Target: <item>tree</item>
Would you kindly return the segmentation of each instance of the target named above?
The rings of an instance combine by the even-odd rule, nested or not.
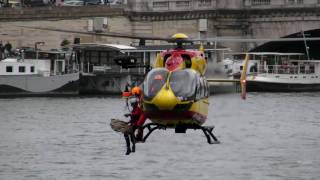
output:
[[[60,45],[63,50],[68,50],[69,49],[70,41],[66,39],[64,39],[61,43]]]

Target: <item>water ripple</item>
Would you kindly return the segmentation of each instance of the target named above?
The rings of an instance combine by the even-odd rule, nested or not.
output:
[[[223,143],[218,145],[208,145],[202,132],[190,130],[185,134],[176,134],[172,131],[160,131],[153,133],[145,144],[137,144],[137,152],[125,157],[125,145],[123,136],[112,131],[108,125],[111,117],[121,119],[126,112],[121,98],[109,97],[53,98],[32,98],[0,99],[0,179],[53,179],[130,179],[134,180],[157,179],[164,180],[171,179],[175,180],[186,179],[216,179],[220,180],[239,179],[245,180],[250,179],[317,179],[320,175],[320,141],[319,120],[320,114],[319,93],[250,93],[247,101],[241,101],[238,94],[221,94],[210,98],[211,103],[207,125],[216,125],[214,132]]]

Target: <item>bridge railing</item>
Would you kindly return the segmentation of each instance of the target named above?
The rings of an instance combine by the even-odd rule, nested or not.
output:
[[[36,19],[65,18],[75,18],[88,17],[111,16],[119,16],[124,15],[124,5],[109,6],[105,5],[92,5],[90,6],[78,6],[74,7],[70,6],[54,6],[32,7],[7,8],[0,8],[0,21],[21,20],[28,19],[32,19],[32,20]]]

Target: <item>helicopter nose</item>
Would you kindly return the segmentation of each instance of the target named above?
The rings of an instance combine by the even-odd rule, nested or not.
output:
[[[155,97],[153,100],[154,105],[158,107],[161,110],[171,110],[175,107],[178,102],[178,101],[177,97],[176,97],[171,89],[172,88],[162,88],[159,92]]]

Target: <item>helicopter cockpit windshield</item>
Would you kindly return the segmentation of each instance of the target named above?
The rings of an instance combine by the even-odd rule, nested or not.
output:
[[[164,68],[159,68],[161,69],[154,69],[149,72],[144,82],[143,87],[144,97],[147,99],[151,99],[156,96],[156,95],[166,83],[169,72],[168,70]]]
[[[197,73],[190,69],[183,69],[185,70],[180,70],[172,72],[169,82],[170,82],[170,86],[176,97],[177,97],[181,100],[191,100],[194,98],[197,84],[197,82],[199,78]]]
[[[169,76],[169,84],[175,96],[181,100],[190,100],[194,99],[197,83],[199,79],[198,74],[193,71],[194,70],[188,69],[180,70],[171,72],[171,75],[170,73],[167,69],[163,68],[159,69],[154,69],[150,71],[145,80],[144,83],[143,89],[145,98],[150,100],[150,99],[154,98],[164,85],[165,85],[168,78]]]

